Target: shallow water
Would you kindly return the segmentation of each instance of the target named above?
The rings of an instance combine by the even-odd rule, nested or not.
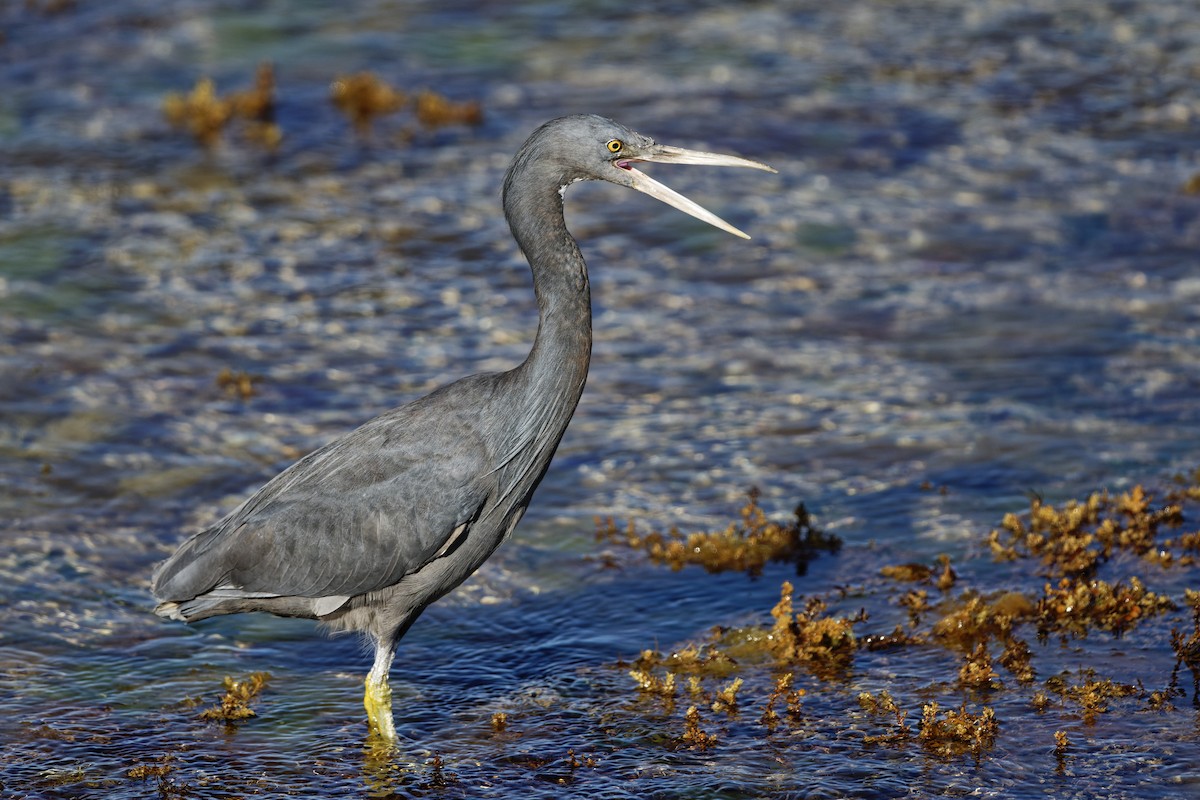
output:
[[[676,746],[682,715],[638,696],[618,660],[700,639],[710,626],[764,622],[785,577],[816,596],[859,586],[844,610],[868,607],[870,631],[889,632],[900,614],[875,579],[879,565],[947,554],[983,589],[1029,580],[979,557],[984,535],[1033,491],[1054,502],[1196,468],[1200,414],[1200,197],[1184,188],[1199,171],[1200,10],[1187,3],[1093,1],[666,3],[529,2],[480,12],[474,3],[118,3],[8,4],[0,15],[0,467],[0,793],[17,797],[245,796],[251,794],[506,797],[1179,797],[1200,791],[1199,718],[1187,702],[1161,714],[1130,698],[1089,726],[1068,711],[1038,716],[1015,694],[992,698],[1003,731],[981,758],[931,759],[917,747],[866,746],[855,696],[887,686],[919,714],[918,700],[957,706],[954,658],[937,649],[863,653],[842,686],[807,677],[806,724],[768,737],[756,726],[759,708],[718,722],[723,745],[702,752]],[[353,638],[323,639],[309,623],[252,617],[175,626],[150,614],[149,572],[188,533],[213,521],[291,460],[390,407],[468,372],[508,368],[525,356],[537,318],[527,270],[499,214],[499,183],[513,151],[545,118],[582,111],[604,113],[668,143],[742,154],[774,165],[780,174],[657,168],[654,174],[752,234],[746,243],[614,187],[576,186],[568,194],[568,220],[591,263],[596,341],[590,384],[553,465],[517,534],[474,578],[429,611],[404,640],[393,675],[403,753],[384,757],[364,745],[360,682],[370,660]],[[595,515],[694,529],[723,527],[753,485],[773,513],[803,502],[846,546],[799,578],[776,566],[759,579],[663,569],[624,555],[608,570],[593,536]],[[233,131],[208,153],[163,120],[162,99],[210,75],[221,92],[248,87],[260,61],[275,64],[281,147],[271,156]],[[333,77],[365,68],[395,85],[483,103],[484,125],[424,130],[405,114],[379,120],[363,141],[327,100]],[[1126,640],[1044,645],[1040,675],[1090,665],[1117,680],[1166,682],[1174,659],[1165,642],[1179,615],[1151,620]],[[253,720],[230,732],[199,720],[186,698],[215,702],[225,675],[273,674]],[[1149,574],[1147,584],[1178,599],[1196,574],[1183,568]],[[170,756],[174,771],[161,787],[126,777],[129,769]],[[223,368],[257,377],[245,401],[216,384]],[[1067,764],[1055,762],[1053,732],[1065,728],[1075,744]],[[763,698],[773,676],[747,668],[747,690]],[[489,724],[497,710],[511,717],[503,734]]]

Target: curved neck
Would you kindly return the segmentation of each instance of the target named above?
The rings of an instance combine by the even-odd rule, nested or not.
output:
[[[566,228],[560,188],[569,182],[556,176],[526,148],[519,153],[505,179],[503,197],[505,215],[514,236],[530,264],[539,310],[539,324],[533,347],[523,363],[502,376],[503,386],[498,447],[495,452],[500,495],[492,510],[505,516],[506,530],[511,531],[547,469],[582,394],[589,366],[592,341],[590,295],[586,266],[578,247]]]
[[[568,231],[564,220],[562,194],[551,176],[538,175],[535,161],[515,165],[506,178],[504,190],[504,211],[513,234],[530,265],[539,309],[538,331],[530,354],[513,373],[527,387],[529,407],[561,436],[582,393],[590,361],[592,339],[590,289],[586,265],[577,244]]]

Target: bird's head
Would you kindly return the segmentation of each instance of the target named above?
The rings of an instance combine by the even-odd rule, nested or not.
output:
[[[634,165],[641,162],[743,167],[776,172],[772,167],[736,156],[689,150],[663,145],[612,120],[595,115],[578,115],[559,118],[546,123],[531,135],[517,156],[511,175],[520,162],[534,160],[553,170],[561,188],[580,180],[603,180],[642,192],[727,232],[748,239],[748,235],[687,198],[638,170]]]

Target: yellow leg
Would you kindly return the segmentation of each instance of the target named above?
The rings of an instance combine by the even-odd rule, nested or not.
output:
[[[365,684],[364,705],[367,713],[370,730],[391,743],[396,739],[396,733],[392,711],[392,693],[385,674],[381,680],[376,680],[374,672],[367,676]]]

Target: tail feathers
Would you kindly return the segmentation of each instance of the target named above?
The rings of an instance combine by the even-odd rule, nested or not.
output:
[[[155,613],[162,618],[191,623],[214,616],[250,612],[265,612],[280,616],[318,619],[339,610],[350,598],[345,596],[312,598],[250,593],[229,589],[217,589],[193,599],[162,602],[156,606]]]
[[[274,595],[249,593],[227,587],[219,587],[195,598],[165,601],[158,604],[154,610],[157,615],[166,619],[176,620],[190,623],[215,616],[251,611],[268,610],[267,606],[273,601],[281,599]]]
[[[174,602],[164,602],[157,605],[154,610],[155,614],[165,619],[187,622],[188,618],[181,611],[178,603]]]

